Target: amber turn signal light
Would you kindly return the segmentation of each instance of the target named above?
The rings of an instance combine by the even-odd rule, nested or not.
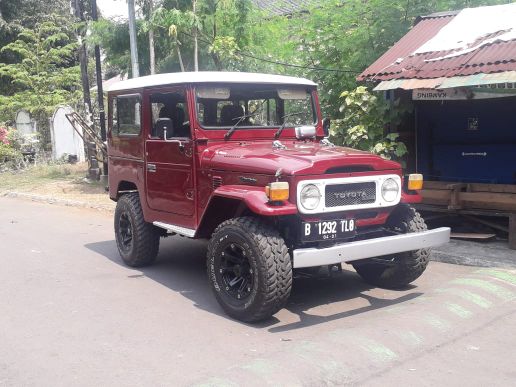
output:
[[[289,186],[288,182],[273,182],[265,187],[265,192],[269,200],[273,202],[284,201],[288,200],[289,196]]]
[[[421,174],[410,174],[408,178],[408,189],[411,190],[421,190],[423,187],[423,175]]]

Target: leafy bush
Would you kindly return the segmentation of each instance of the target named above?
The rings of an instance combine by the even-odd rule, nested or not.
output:
[[[9,145],[9,141],[7,137],[8,135],[8,131],[7,127],[4,127],[0,126],[0,143],[7,145]]]
[[[393,158],[399,159],[407,153],[407,148],[402,142],[398,141],[399,133],[393,133],[385,134],[385,128],[389,125],[396,127],[399,123],[402,116],[408,109],[396,101],[391,106],[384,100],[371,93],[365,86],[359,86],[355,90],[342,92],[340,97],[344,100],[339,110],[344,116],[334,121],[331,130],[331,140],[337,144],[368,151],[389,159]]]
[[[19,169],[24,166],[24,161],[22,153],[18,150],[15,149],[9,145],[4,143],[5,142],[0,142],[0,169],[2,170]]]
[[[15,128],[10,128],[7,132],[6,139],[8,144],[14,149],[20,151],[22,150],[22,147],[25,142],[23,135],[18,132]]]

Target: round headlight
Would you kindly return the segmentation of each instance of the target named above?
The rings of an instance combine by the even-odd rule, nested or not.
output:
[[[381,188],[381,193],[384,200],[388,202],[392,202],[397,198],[399,190],[399,185],[394,179],[390,178],[384,181]]]
[[[312,184],[308,184],[301,190],[300,197],[300,202],[303,207],[308,210],[313,210],[317,208],[319,204],[321,197],[322,196],[318,187]]]

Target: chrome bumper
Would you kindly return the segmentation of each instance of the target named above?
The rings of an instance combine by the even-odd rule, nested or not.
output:
[[[298,268],[327,265],[335,264],[380,256],[432,247],[444,244],[448,242],[450,238],[450,228],[443,227],[428,231],[376,238],[346,243],[325,248],[307,248],[297,249],[293,251],[293,267]]]

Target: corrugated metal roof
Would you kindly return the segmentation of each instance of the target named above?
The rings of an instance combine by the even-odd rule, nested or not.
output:
[[[468,75],[464,76],[444,77],[425,79],[395,79],[382,81],[373,89],[376,91],[382,91],[396,89],[403,89],[407,90],[420,89],[445,89],[458,87],[473,86],[490,85],[510,83],[516,83],[516,71],[506,71],[497,73]]]
[[[252,0],[255,6],[261,9],[269,12],[276,15],[290,15],[294,13],[306,11],[312,7],[320,2],[320,0]]]
[[[471,52],[461,55],[443,58],[454,51],[442,51],[411,55],[416,50],[431,39],[456,16],[456,13],[447,13],[435,14],[420,18],[419,22],[401,39],[389,50],[361,74],[359,75],[358,80],[376,80],[380,81],[404,79],[428,79],[445,78],[512,71],[516,70],[516,41],[501,41],[482,46]],[[494,36],[486,36],[481,39],[487,39]]]

